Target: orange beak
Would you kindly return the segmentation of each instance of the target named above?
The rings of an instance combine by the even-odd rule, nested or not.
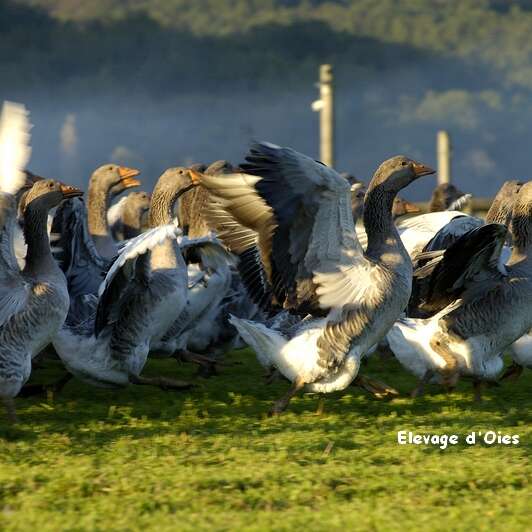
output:
[[[192,169],[190,169],[188,170],[191,181],[193,185],[199,185],[201,181],[202,174]]]
[[[410,202],[404,200],[403,205],[406,214],[420,213],[421,209],[414,204]]]
[[[83,191],[75,187],[68,185],[61,184],[60,187],[62,193],[64,198],[66,199],[75,197],[79,197],[83,195]]]
[[[413,162],[413,169],[416,176],[417,177],[433,174],[435,173],[435,170],[427,166],[422,163],[417,162]]]
[[[126,189],[138,186],[141,184],[140,180],[134,179],[134,177],[140,174],[139,170],[121,166],[117,169],[122,183]]]

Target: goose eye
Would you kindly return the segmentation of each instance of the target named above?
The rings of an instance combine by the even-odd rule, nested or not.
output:
[[[408,163],[406,161],[402,161],[401,165],[404,166],[406,166]]]
[[[53,182],[49,182],[48,185],[48,186],[51,190],[54,186],[54,183]]]

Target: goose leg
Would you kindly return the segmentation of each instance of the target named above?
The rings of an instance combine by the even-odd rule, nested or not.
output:
[[[513,381],[517,380],[521,375],[524,369],[523,366],[520,365],[514,362],[506,369],[506,370],[500,379],[500,382],[504,380],[509,379]]]
[[[199,374],[204,377],[208,377],[218,374],[217,365],[220,363],[211,358],[207,356],[192,352],[185,349],[181,349],[176,351],[173,355],[174,358],[179,361],[188,362],[194,363],[199,365]]]
[[[16,413],[15,403],[13,398],[3,398],[3,403],[4,403],[7,415],[8,421],[13,424],[18,422],[18,419]]]
[[[266,385],[270,385],[277,380],[279,380],[281,376],[280,372],[275,368],[272,368],[268,373],[263,376]]]
[[[391,398],[400,395],[397,390],[389,386],[381,381],[362,375],[358,374],[356,378],[353,380],[352,385],[360,387],[375,397],[379,399],[387,398]]]
[[[149,385],[153,386],[158,387],[164,390],[182,390],[192,388],[193,384],[183,381],[176,380],[163,377],[145,377],[137,375],[130,374],[129,379],[130,383],[137,385]]]
[[[427,370],[421,379],[416,387],[411,393],[411,397],[414,398],[422,396],[424,393],[425,387],[429,382],[435,373],[431,370]]]
[[[474,397],[474,401],[477,403],[481,403],[482,401],[482,390],[484,386],[484,382],[480,380],[476,379],[473,380]]]
[[[292,384],[288,391],[285,395],[275,402],[269,413],[270,416],[278,415],[282,413],[287,407],[289,403],[293,396],[305,386],[305,382],[299,376]]]
[[[73,375],[69,373],[65,373],[65,375],[55,382],[51,384],[27,384],[23,386],[19,394],[20,396],[25,397],[29,397],[49,392],[55,393],[59,393],[64,387],[73,377]]]

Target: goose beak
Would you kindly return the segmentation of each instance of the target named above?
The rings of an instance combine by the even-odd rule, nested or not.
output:
[[[62,193],[65,200],[66,199],[75,197],[79,197],[83,195],[83,191],[75,187],[68,185],[61,184],[60,187]]]
[[[120,177],[121,182],[126,189],[134,187],[140,186],[141,182],[137,179],[133,179],[140,174],[139,170],[121,166],[117,169]]]
[[[199,185],[201,181],[201,173],[197,172],[196,170],[190,169],[188,171],[192,184],[195,186]]]
[[[413,169],[416,177],[419,177],[427,175],[434,174],[435,172],[436,171],[422,163],[417,162],[413,162]]]
[[[405,212],[405,214],[409,214],[420,213],[421,209],[414,204],[410,202],[404,200],[403,205]]]

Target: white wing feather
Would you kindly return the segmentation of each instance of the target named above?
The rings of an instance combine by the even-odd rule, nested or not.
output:
[[[29,114],[24,105],[5,101],[3,105],[2,112],[0,119],[0,191],[14,195],[22,188],[26,181],[26,177],[24,171],[28,163],[31,154],[30,141],[30,133],[31,125],[28,118]]]
[[[176,222],[174,223],[151,229],[132,239],[130,239],[122,249],[119,255],[113,263],[99,289],[98,294],[100,297],[110,284],[118,271],[122,268],[127,261],[133,259],[142,255],[157,245],[161,244],[167,239],[176,239],[182,233]]]
[[[127,200],[127,196],[125,196],[116,203],[109,208],[107,214],[107,220],[109,227],[113,227],[116,224],[120,222],[125,206]]]

